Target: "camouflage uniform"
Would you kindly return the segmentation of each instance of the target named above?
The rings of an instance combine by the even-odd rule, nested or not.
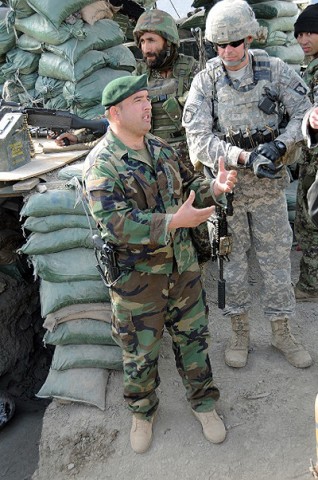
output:
[[[300,275],[296,287],[303,291],[313,293],[318,293],[318,231],[317,227],[311,220],[308,212],[307,193],[310,187],[314,181],[318,170],[318,148],[310,150],[304,146],[302,157],[300,161],[298,190],[297,195],[295,226],[295,232],[297,240],[302,250],[302,257],[300,263]],[[305,70],[303,78],[310,90],[309,94],[310,100],[318,105],[318,95],[317,91],[318,81],[318,58],[311,61]]]
[[[148,67],[145,61],[138,61],[134,75],[148,74],[149,95],[152,103],[152,126],[151,133],[167,141],[178,152],[179,158],[189,169],[193,171],[193,166],[190,160],[185,131],[182,125],[182,111],[192,80],[199,70],[199,63],[191,56],[178,54],[172,64],[167,77],[163,76],[161,70]],[[161,36],[177,48],[180,42],[175,22],[168,13],[158,10],[151,10],[143,14],[138,21],[134,31],[135,42],[139,46],[139,38],[143,33],[151,31]],[[211,251],[206,223],[191,230],[193,240],[199,254],[199,263],[203,263],[211,258]]]
[[[269,57],[264,50],[250,50],[248,64],[242,80],[231,80],[227,74],[220,57],[207,61],[206,69],[199,73],[193,80],[184,111],[183,121],[187,134],[190,156],[194,163],[199,159],[204,164],[216,171],[218,157],[223,154],[227,168],[238,168],[238,182],[235,190],[233,206],[235,215],[228,217],[229,229],[233,236],[233,249],[230,262],[225,264],[226,294],[227,303],[225,313],[232,316],[243,314],[248,311],[251,305],[251,300],[248,288],[248,262],[247,253],[253,241],[265,284],[264,297],[264,313],[272,320],[287,318],[294,314],[295,302],[291,282],[290,250],[292,243],[292,232],[289,224],[284,189],[288,182],[288,177],[284,166],[280,179],[257,178],[252,171],[242,168],[236,163],[241,150],[248,150],[247,146],[233,145],[231,138],[240,130],[249,141],[252,131],[268,133],[267,125],[271,125],[270,132],[286,145],[287,151],[302,139],[300,126],[303,115],[308,108],[305,85],[293,69],[277,58]],[[274,87],[277,95],[276,111],[268,115],[258,108],[259,101],[263,98],[264,87]],[[284,133],[278,135],[278,125],[277,104],[278,100],[282,103],[291,117]],[[240,22],[233,12],[233,22]],[[249,147],[252,151],[253,138]]]
[[[116,246],[119,266],[123,275],[111,289],[113,333],[123,347],[124,379],[124,395],[132,411],[147,419],[152,416],[158,405],[156,389],[160,381],[158,371],[159,349],[165,325],[171,335],[177,368],[187,391],[187,397],[195,411],[210,411],[214,409],[214,403],[219,397],[219,391],[213,384],[212,372],[208,355],[209,337],[206,298],[202,287],[196,254],[190,238],[188,229],[180,228],[173,233],[168,233],[167,226],[172,214],[179,209],[192,188],[196,193],[196,205],[200,207],[217,203],[211,194],[211,182],[194,175],[179,162],[175,151],[164,142],[150,134],[145,137],[146,146],[153,164],[137,152],[126,147],[109,129],[105,137],[87,157],[84,167],[84,184],[92,214],[100,228],[104,239]]]

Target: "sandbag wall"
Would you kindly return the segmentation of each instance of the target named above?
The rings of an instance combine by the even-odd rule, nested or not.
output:
[[[105,112],[100,103],[103,89],[108,82],[116,78],[131,74],[135,67],[135,59],[131,51],[124,45],[125,35],[118,23],[110,19],[119,10],[104,1],[94,2],[90,0],[8,0],[10,8],[3,22],[9,30],[8,49],[5,53],[5,63],[1,64],[0,73],[5,79],[2,91],[4,100],[28,104],[36,103],[47,108],[69,110],[84,118],[93,118]],[[12,46],[12,35],[16,42]]]
[[[56,398],[91,404],[103,409],[105,408],[105,394],[108,375],[111,369],[120,370],[122,366],[122,352],[111,337],[111,311],[108,291],[97,270],[92,240],[92,235],[97,232],[94,222],[82,202],[79,190],[72,182],[61,178],[64,174],[62,169],[59,173],[58,187],[47,182],[44,193],[36,192],[27,199],[21,210],[21,217],[27,240],[18,253],[26,254],[33,267],[35,277],[40,279],[40,293],[41,313],[46,331],[43,342],[55,346],[51,367],[47,379],[37,395],[42,398]]]
[[[259,24],[267,29],[267,36],[265,42],[259,43],[255,41],[252,44],[252,48],[261,48],[267,51],[269,55],[281,58],[284,61],[289,64],[299,72],[304,59],[304,53],[294,36],[294,25],[300,12],[297,5],[291,0],[272,0],[259,2],[258,0],[249,0]]]

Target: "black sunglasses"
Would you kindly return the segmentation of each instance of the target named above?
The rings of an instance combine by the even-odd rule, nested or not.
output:
[[[216,43],[217,47],[224,49],[228,46],[230,46],[234,48],[238,47],[240,45],[244,42],[244,39],[240,39],[242,40],[232,41],[234,42],[222,43],[223,44]]]

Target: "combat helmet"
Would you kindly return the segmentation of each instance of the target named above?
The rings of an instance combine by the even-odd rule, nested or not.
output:
[[[134,40],[138,47],[140,43],[140,38],[144,32],[153,32],[161,36],[169,42],[179,47],[180,43],[179,36],[177,28],[176,23],[172,16],[166,12],[157,9],[153,9],[143,13],[139,18],[135,27],[133,31]]]
[[[245,0],[221,0],[213,6],[209,12],[206,21],[205,39],[213,43],[227,43],[243,39],[249,36],[257,37],[259,28],[259,25],[255,17],[253,10]]]

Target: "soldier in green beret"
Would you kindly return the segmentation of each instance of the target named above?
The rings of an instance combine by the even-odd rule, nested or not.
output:
[[[207,221],[213,211],[217,197],[233,189],[236,179],[236,171],[225,171],[222,159],[220,159],[219,173],[215,180],[203,180],[180,163],[176,151],[164,141],[149,133],[151,126],[151,104],[148,93],[147,76],[138,77],[124,77],[110,82],[104,90],[102,99],[110,126],[105,136],[86,158],[83,173],[83,182],[90,210],[99,228],[103,240],[114,248],[119,271],[110,288],[113,336],[123,348],[124,396],[133,415],[133,420],[130,437],[132,449],[137,453],[144,453],[151,444],[153,422],[159,401],[156,392],[160,382],[158,367],[159,354],[164,328],[168,331],[172,339],[176,365],[185,387],[193,413],[201,423],[205,437],[212,443],[222,443],[226,435],[225,426],[214,408],[219,397],[219,389],[214,385],[209,355],[208,311],[196,254],[188,229]]]

